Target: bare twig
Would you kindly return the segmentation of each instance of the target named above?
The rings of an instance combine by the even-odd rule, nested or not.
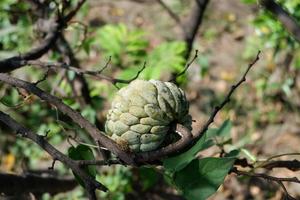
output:
[[[43,77],[35,82],[34,84],[37,85],[42,82],[46,80],[49,74],[50,70],[50,69],[49,67]]]
[[[207,130],[211,123],[213,123],[215,117],[220,110],[229,102],[231,97],[234,92],[242,83],[246,81],[246,77],[249,71],[259,59],[260,51],[258,51],[258,52],[255,59],[249,64],[246,70],[240,80],[235,84],[231,86],[231,88],[227,94],[225,98],[221,103],[221,104],[215,107],[208,120],[199,132],[197,132],[194,136],[194,140],[198,140],[198,138],[202,136]]]
[[[168,81],[173,82],[177,81],[176,80],[176,78],[177,78],[186,73],[186,72],[193,62],[197,59],[198,55],[198,50],[195,50],[195,54],[193,58],[192,58],[190,62],[188,62],[184,68],[180,73],[176,74],[175,74],[173,78]]]
[[[105,80],[110,82],[113,84],[121,83],[126,84],[128,84],[134,80],[137,79],[140,74],[146,67],[146,62],[144,62],[143,67],[139,70],[135,76],[130,79],[126,80],[122,79],[118,79],[114,78],[101,74],[106,67],[107,69],[108,61],[107,63],[103,68],[97,71],[84,70],[82,69],[71,66],[65,63],[54,63],[44,62],[36,60],[32,61],[23,61],[24,64],[28,65],[45,67],[46,68],[57,68],[61,69],[61,68],[73,71],[78,74],[87,75],[89,75],[99,80]]]
[[[284,182],[291,182],[300,184],[300,180],[296,177],[288,178],[283,177],[278,177],[270,176],[266,174],[262,173],[255,173],[251,172],[241,171],[234,167],[231,171],[231,173],[234,173],[238,175],[250,176],[251,177],[261,178],[269,181],[273,181],[280,185],[284,191],[286,196],[290,198],[288,199],[296,199],[289,195],[289,194],[283,183]]]
[[[123,163],[118,160],[77,160],[78,165],[82,166],[93,165],[101,166],[108,165],[123,164]]]
[[[180,20],[179,16],[172,11],[163,1],[164,0],[156,0],[162,7],[162,8],[166,10],[169,15],[176,23],[180,24]]]

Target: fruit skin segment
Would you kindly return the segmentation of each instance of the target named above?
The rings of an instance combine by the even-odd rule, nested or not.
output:
[[[148,81],[142,80],[134,80],[127,86],[119,90],[113,100],[111,109],[108,112],[105,127],[106,134],[119,144],[122,148],[122,149],[138,153],[141,152],[152,151],[158,149],[170,134],[177,134],[174,132],[170,132],[170,129],[174,124],[179,123],[191,130],[192,119],[189,113],[189,104],[183,91],[176,85],[170,82],[164,82],[157,80],[152,80]]]

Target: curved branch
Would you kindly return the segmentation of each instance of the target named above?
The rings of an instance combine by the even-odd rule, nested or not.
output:
[[[137,163],[144,163],[153,161],[161,159],[167,156],[170,156],[176,153],[178,153],[188,146],[191,142],[193,138],[192,134],[189,129],[180,124],[177,124],[176,131],[177,132],[181,135],[181,139],[174,143],[170,144],[167,146],[162,148],[155,151],[146,152],[137,154],[135,159]]]
[[[257,54],[256,58],[249,64],[246,70],[241,78],[236,84],[232,86],[227,95],[221,104],[215,107],[207,122],[205,124],[200,131],[193,135],[191,133],[188,129],[180,125],[177,125],[176,130],[177,132],[181,133],[182,137],[179,141],[161,149],[155,151],[142,153],[138,154],[136,160],[139,164],[139,162],[144,162],[158,160],[164,157],[177,153],[181,152],[198,141],[201,136],[207,131],[210,124],[214,122],[214,119],[218,112],[229,102],[231,97],[234,92],[242,83],[246,81],[246,75],[247,75],[249,71],[259,59],[260,51]]]

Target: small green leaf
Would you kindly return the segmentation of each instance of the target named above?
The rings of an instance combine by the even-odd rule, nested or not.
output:
[[[76,160],[94,160],[95,158],[92,151],[88,146],[80,144],[77,147],[73,147],[73,146],[68,149],[68,155],[71,159]],[[88,166],[84,168],[84,169],[87,174],[94,178],[96,177],[96,172],[97,174],[96,167],[94,166]],[[81,186],[85,187],[83,182],[78,175],[73,172],[74,175],[76,179]]]
[[[205,158],[198,160],[194,160],[188,165],[183,169],[175,173],[174,180],[177,187],[182,191],[185,198],[189,200],[204,200],[216,192],[219,187],[223,182],[225,177],[233,165],[234,161],[234,158],[220,158],[208,157],[210,158]]]

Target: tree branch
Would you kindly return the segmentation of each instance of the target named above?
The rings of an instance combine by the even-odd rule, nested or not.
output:
[[[45,38],[38,47],[36,47],[32,49],[25,53],[15,56],[1,60],[0,61],[0,72],[2,73],[6,73],[14,70],[23,66],[24,66],[23,62],[22,61],[34,60],[39,58],[47,52],[55,43],[60,33],[65,26],[68,21],[72,19],[72,18],[76,13],[85,1],[86,0],[80,0],[74,10],[72,10],[64,17],[56,16],[56,19],[49,20],[49,25],[47,29],[49,30]]]
[[[195,0],[195,4],[196,4],[193,8],[190,15],[188,19],[185,23],[182,23],[183,31],[182,39],[186,42],[187,48],[185,58],[188,59],[192,50],[193,45],[195,37],[201,24],[203,17],[205,11],[208,3],[209,3],[209,0]]]
[[[178,125],[177,126],[176,131],[180,133],[182,137],[179,141],[161,149],[155,151],[142,153],[138,154],[136,160],[139,162],[143,162],[158,160],[164,157],[177,153],[181,152],[187,148],[187,147],[191,146],[196,143],[199,139],[208,129],[208,128],[212,122],[213,123],[215,117],[220,110],[229,102],[231,97],[234,92],[242,83],[246,81],[246,75],[247,75],[249,71],[259,59],[260,51],[257,54],[256,58],[249,64],[246,70],[241,78],[237,83],[232,86],[227,95],[221,104],[215,107],[208,120],[199,132],[198,132],[193,135],[191,133],[188,129],[182,126]]]
[[[30,139],[51,155],[53,159],[59,160],[63,163],[68,167],[73,170],[73,172],[77,174],[83,181],[87,190],[89,193],[90,199],[94,200],[97,198],[94,198],[96,189],[107,191],[107,188],[103,185],[95,180],[86,173],[77,163],[77,162],[64,155],[44,139],[46,137],[36,134],[27,128],[23,126],[18,123],[8,115],[0,111],[0,121],[5,124],[14,131],[17,133],[15,134],[21,134],[21,136]]]
[[[77,181],[73,178],[72,179],[68,178],[58,178],[53,176],[49,176],[45,177],[44,175],[26,174],[21,175],[11,174],[6,174],[0,173],[0,193],[11,194],[22,193],[26,193],[31,192],[35,194],[40,194],[45,192],[45,188],[47,188],[47,192],[51,194],[57,194],[55,193],[65,192],[73,189],[78,185]]]
[[[162,7],[162,8],[166,10],[169,15],[176,23],[181,24],[180,21],[181,21],[178,15],[175,14],[163,1],[164,0],[156,0]]]
[[[261,166],[259,167],[264,168],[270,170],[274,168],[286,168],[292,171],[299,171],[300,169],[300,161],[299,161],[295,159],[296,160],[286,160],[274,161],[268,162],[264,164]]]
[[[284,190],[285,194],[288,199],[294,199],[292,200],[296,199],[294,198],[290,195],[289,194],[283,183],[284,182],[291,182],[300,184],[300,180],[296,177],[289,178],[285,178],[270,176],[266,174],[262,173],[255,173],[251,172],[241,171],[234,167],[230,172],[239,175],[248,176],[252,177],[261,178],[266,180],[275,182]]]
[[[181,135],[181,139],[174,143],[170,144],[167,146],[157,150],[153,151],[140,153],[136,155],[136,159],[135,159],[137,163],[148,163],[154,161],[160,160],[165,157],[170,156],[183,150],[188,146],[190,145],[193,138],[192,134],[189,129],[180,124],[177,124],[176,131],[177,132]]]
[[[127,164],[135,165],[135,164],[133,155],[129,153],[125,152],[112,140],[99,130],[91,123],[87,120],[79,113],[74,110],[70,107],[63,103],[62,100],[45,92],[33,84],[10,76],[6,74],[0,73],[0,80],[8,84],[25,89],[26,91],[34,94],[40,98],[48,103],[53,105],[60,111],[68,116],[72,119],[74,123],[78,124],[81,128],[85,129],[96,142],[98,141]]]
[[[287,11],[282,8],[279,4],[272,0],[260,0],[260,4],[267,10],[271,12],[283,25],[290,34],[299,42],[300,42],[300,26],[296,19],[291,16]]]
[[[137,72],[135,76],[130,79],[126,80],[122,79],[118,79],[107,76],[102,74],[103,68],[101,70],[97,71],[93,71],[81,69],[67,64],[65,63],[58,63],[44,62],[37,60],[33,61],[23,61],[22,63],[26,65],[38,66],[46,68],[53,68],[64,69],[69,70],[81,75],[88,75],[93,77],[98,80],[105,80],[115,85],[115,84],[119,83],[128,84],[134,80],[137,79],[140,74],[146,67],[146,63],[145,62],[141,69]],[[107,66],[103,67],[106,68],[106,67]]]
[[[194,136],[194,140],[196,141],[207,131],[210,124],[214,122],[214,119],[218,112],[229,102],[231,97],[234,92],[242,83],[246,81],[246,77],[248,73],[250,70],[259,59],[260,51],[258,51],[258,52],[255,59],[249,64],[243,75],[239,81],[235,84],[231,86],[231,88],[227,94],[225,98],[221,103],[221,104],[215,107],[213,111],[208,120],[199,132],[197,132]]]

